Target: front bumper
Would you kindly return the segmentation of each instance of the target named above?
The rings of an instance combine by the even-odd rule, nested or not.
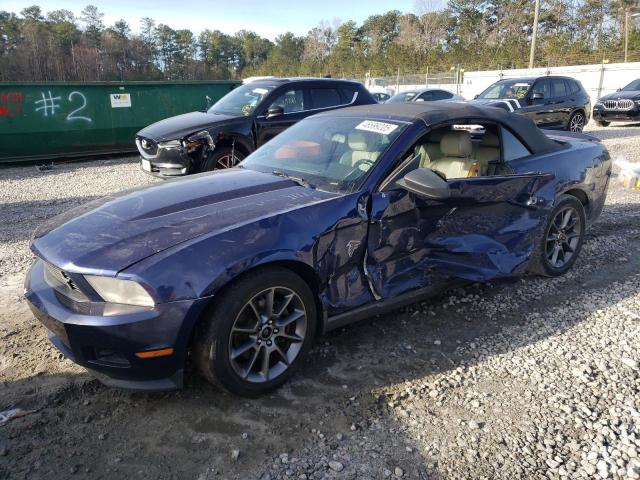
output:
[[[632,122],[633,121],[640,121],[640,106],[637,105],[630,109],[620,110],[610,110],[597,106],[593,110],[593,117],[595,121],[609,122],[626,121]]]
[[[193,166],[193,161],[191,157],[185,153],[184,148],[180,146],[173,146],[167,147],[162,144],[158,144],[148,139],[137,137],[136,142],[138,150],[141,155],[140,160],[140,167],[146,173],[159,177],[169,177],[182,176],[191,173]],[[151,146],[146,149],[142,147],[142,142],[147,142]]]
[[[36,260],[28,274],[25,283],[25,296],[34,315],[49,331],[49,339],[67,358],[94,372],[97,378],[107,385],[134,390],[167,390],[181,387],[184,367],[191,330],[203,308],[205,300],[191,300],[161,304],[147,310],[112,316],[96,316],[79,313],[61,301],[59,294],[44,281],[44,261]],[[173,347],[173,355],[140,359],[135,353]]]

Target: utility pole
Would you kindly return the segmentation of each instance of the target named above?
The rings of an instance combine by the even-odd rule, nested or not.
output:
[[[627,7],[625,10],[624,37],[624,63],[627,63],[628,59],[628,34],[629,14],[629,10]]]
[[[540,4],[540,0],[536,0],[535,3],[534,19],[532,35],[530,55],[529,64],[529,69],[532,69],[534,65],[536,42],[537,35],[539,14]]]

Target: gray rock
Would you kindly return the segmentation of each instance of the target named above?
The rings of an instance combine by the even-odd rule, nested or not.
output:
[[[238,449],[233,449],[231,452],[231,460],[235,463],[238,459],[240,455],[240,450]]]

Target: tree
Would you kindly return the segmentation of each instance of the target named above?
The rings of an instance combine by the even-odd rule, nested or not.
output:
[[[156,30],[155,37],[157,39],[158,53],[158,60],[162,71],[166,79],[173,79],[173,64],[177,50],[176,37],[176,31],[164,24],[159,24]]]
[[[413,12],[404,13],[394,10],[370,16],[361,23],[321,21],[302,38],[288,31],[278,36],[274,42],[254,32],[243,30],[231,35],[217,30],[204,30],[196,36],[188,29],[175,30],[169,25],[159,25],[149,16],[141,20],[139,34],[134,33],[126,20],[119,20],[105,29],[102,13],[93,5],[87,5],[77,17],[71,10],[58,9],[46,13],[37,5],[27,6],[19,14],[0,11],[0,80],[43,80],[188,79],[239,78],[255,75],[316,75],[328,73],[362,78],[367,71],[375,75],[395,75],[398,70],[405,73],[446,72],[456,65],[469,69],[522,67],[527,65],[533,18],[533,3],[529,0],[417,0]],[[594,63],[606,58],[613,62],[622,60],[624,51],[622,34],[626,10],[638,0],[542,0],[537,47],[539,64]],[[640,48],[640,35],[637,20],[630,21],[629,53],[634,60]]]
[[[399,28],[398,21],[401,14],[398,10],[393,10],[381,15],[372,15],[365,20],[361,28],[365,42],[366,42],[368,51],[372,54],[384,54],[398,35]]]
[[[100,12],[96,6],[92,5],[88,5],[81,11],[81,19],[85,25],[85,36],[87,37],[89,45],[95,48],[100,48],[101,35],[104,28],[104,24],[102,20],[104,14]]]

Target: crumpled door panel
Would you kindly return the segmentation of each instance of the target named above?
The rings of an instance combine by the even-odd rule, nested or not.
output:
[[[552,175],[527,174],[498,177],[481,177],[449,181],[452,197],[444,201],[426,200],[402,190],[395,190],[373,194],[367,257],[367,269],[372,286],[380,297],[388,298],[410,290],[429,286],[445,277],[455,277],[475,281],[482,281],[521,274],[525,268],[553,201],[553,189],[543,187],[553,179]]]

